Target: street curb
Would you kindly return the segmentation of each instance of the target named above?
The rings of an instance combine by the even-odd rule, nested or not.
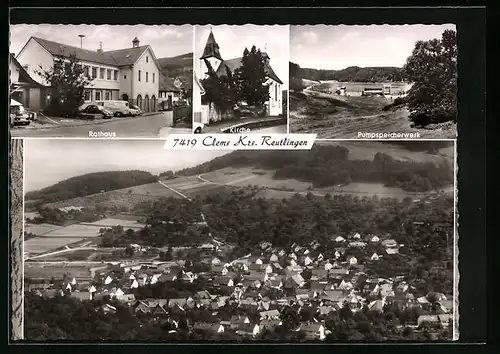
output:
[[[152,115],[157,114],[162,112],[153,112],[155,113],[150,113],[139,115],[141,116],[129,117],[114,117],[110,119],[102,119],[82,122],[81,124],[64,124],[54,125],[50,127],[31,128],[27,130],[34,130],[38,131],[45,130],[62,128],[69,127],[76,127],[92,125],[98,125],[107,123],[119,120],[121,121],[132,120],[138,118]]]

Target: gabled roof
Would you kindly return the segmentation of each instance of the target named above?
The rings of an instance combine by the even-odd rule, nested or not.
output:
[[[26,84],[33,85],[37,87],[44,87],[43,85],[34,80],[19,62],[12,53],[11,55],[10,53],[10,59],[18,69],[19,73],[19,75],[18,82],[14,83],[13,82],[10,84]]]
[[[225,75],[226,73],[226,67],[232,72],[233,72],[242,65],[242,57],[237,57],[239,58],[235,58],[223,61],[216,71],[217,75]],[[283,84],[283,83],[276,74],[270,65],[267,61],[265,65],[265,70],[266,76],[279,83],[279,84]]]
[[[122,66],[133,65],[139,58],[149,47],[149,45],[110,51],[104,51],[90,50],[76,47],[52,41],[37,37],[30,37],[34,40],[50,53],[55,56],[58,55],[67,56],[74,54],[78,60],[91,62],[113,66]]]

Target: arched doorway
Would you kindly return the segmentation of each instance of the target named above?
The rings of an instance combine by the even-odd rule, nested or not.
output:
[[[142,110],[143,108],[142,96],[139,94],[137,97],[137,103],[136,103],[138,107]]]
[[[151,98],[151,103],[152,111],[155,112],[157,111],[156,100],[156,98],[154,94]]]
[[[145,106],[144,110],[145,112],[149,112],[150,110],[149,111],[150,106],[149,97],[150,96],[146,95],[144,101],[145,101],[144,104]]]

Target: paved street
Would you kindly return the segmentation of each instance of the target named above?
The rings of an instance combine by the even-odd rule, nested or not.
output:
[[[158,137],[162,128],[170,126],[172,122],[170,117],[163,113],[159,113],[137,117],[115,118],[108,120],[84,123],[77,125],[66,125],[62,120],[60,125],[52,124],[50,126],[46,125],[42,127],[16,127],[11,130],[11,136],[16,137],[89,137],[89,131],[115,133],[114,137],[119,138],[128,137],[126,138],[137,137],[151,138]],[[177,129],[170,128],[171,133],[177,133]]]
[[[278,117],[245,117],[238,120],[227,121],[214,124],[209,126],[205,126],[202,132],[203,134],[214,133],[221,133],[221,130],[224,129],[241,124],[248,123],[265,122],[269,120],[276,120]],[[271,129],[275,133],[286,133],[287,126],[282,124],[270,127],[260,128],[255,128],[251,130],[251,133],[255,133],[258,134],[268,132],[272,132],[267,130]]]

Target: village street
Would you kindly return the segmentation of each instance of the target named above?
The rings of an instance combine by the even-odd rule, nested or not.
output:
[[[69,124],[64,120],[50,122],[52,123],[34,127],[16,127],[11,130],[11,136],[16,137],[89,137],[89,132],[115,133],[115,138],[132,137],[146,137],[151,138],[160,137],[160,130],[166,127],[170,127],[172,123],[171,117],[161,112],[137,117],[117,118],[112,118],[109,120],[102,120],[90,122],[83,122],[76,124]],[[188,129],[182,129],[170,128],[168,132],[173,133],[189,133]]]

